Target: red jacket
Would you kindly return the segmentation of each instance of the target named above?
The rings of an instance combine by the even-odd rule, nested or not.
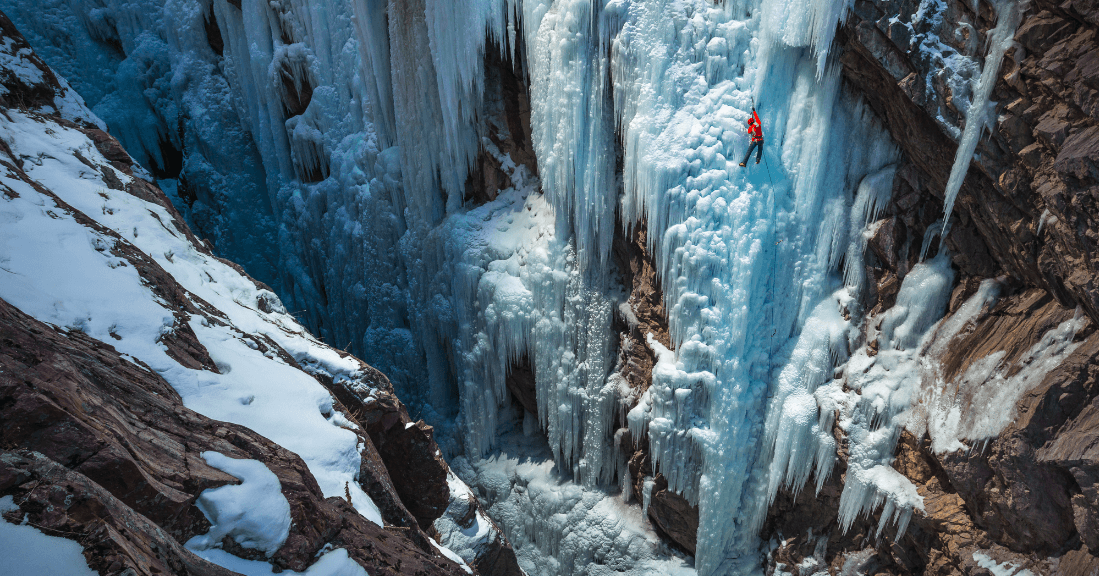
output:
[[[763,137],[760,120],[757,113],[753,110],[753,114],[748,123],[748,132],[750,135],[752,142],[763,142]]]

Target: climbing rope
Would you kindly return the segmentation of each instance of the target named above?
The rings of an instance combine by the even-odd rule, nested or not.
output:
[[[774,323],[774,311],[776,302],[775,289],[775,270],[777,265],[777,245],[783,241],[779,240],[773,243],[776,248],[772,249],[771,285],[770,290],[772,302],[771,309],[771,317],[772,333],[770,339],[769,358],[773,352],[773,339],[778,330]],[[763,161],[768,178],[771,185],[771,212],[772,230],[777,232],[777,189],[773,181],[769,168],[769,164],[767,160],[767,150],[765,149],[763,153]],[[756,105],[754,98],[750,93],[750,98],[753,111],[755,111]]]
[[[772,265],[770,271],[770,294],[771,298],[770,315],[770,322],[772,329],[769,339],[768,358],[768,401],[774,395],[770,385],[771,372],[773,368],[774,340],[777,333],[777,327],[775,323],[775,309],[777,305],[777,296],[775,292],[775,276],[777,265],[777,258],[778,246],[783,240],[778,240],[773,243],[772,251]],[[777,189],[772,178],[767,160],[767,151],[766,148],[763,152],[763,161],[771,188],[771,218],[773,235],[777,236]],[[752,95],[750,94],[753,112],[755,110],[756,104]]]

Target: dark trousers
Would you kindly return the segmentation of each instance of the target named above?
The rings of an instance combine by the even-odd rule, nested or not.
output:
[[[762,155],[763,145],[763,141],[761,140],[759,141],[752,141],[744,158],[741,164],[746,164],[748,161],[753,151],[756,151],[756,163],[759,163]]]

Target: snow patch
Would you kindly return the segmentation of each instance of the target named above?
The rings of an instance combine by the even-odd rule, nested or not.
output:
[[[0,518],[0,573],[23,576],[54,576],[60,574],[68,576],[94,576],[98,573],[89,567],[83,553],[83,549],[78,542],[64,538],[48,535],[25,523],[15,524]],[[0,514],[18,510],[11,495],[0,497]]]
[[[240,484],[204,490],[197,499],[196,505],[212,525],[206,534],[193,537],[185,545],[192,550],[202,550],[219,546],[223,538],[229,537],[245,548],[260,550],[270,557],[282,546],[289,534],[291,521],[289,504],[281,492],[281,485],[277,477],[261,461],[230,458],[216,452],[208,451],[200,454],[209,465],[235,477],[240,480]]]
[[[369,576],[366,570],[350,557],[346,549],[340,548],[328,552],[319,558],[316,562],[303,572],[284,570],[277,572],[272,564],[266,562],[243,559],[232,555],[220,549],[210,548],[211,549],[196,550],[195,553],[206,560],[245,576],[292,576],[296,575],[307,576]]]
[[[976,551],[972,553],[972,558],[980,567],[988,569],[995,576],[1034,576],[1032,572],[1026,569],[1021,570],[1015,565],[1009,562],[998,563],[987,554],[980,551]]]

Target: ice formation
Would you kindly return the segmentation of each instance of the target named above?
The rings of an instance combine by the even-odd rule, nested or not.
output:
[[[989,100],[998,78],[1001,64],[1007,50],[1017,45],[1014,39],[1015,34],[1023,15],[1024,0],[999,0],[994,3],[998,23],[988,34],[988,50],[970,103],[966,115],[965,127],[960,139],[954,162],[944,193],[944,218],[943,223],[944,237],[957,195],[961,188],[979,139],[988,125],[992,111]]]
[[[604,576],[616,574],[667,574],[671,576],[690,576],[696,573],[689,558],[668,548],[644,522],[642,510],[637,506],[624,502],[614,487],[587,487],[573,479],[571,474],[557,464],[544,436],[513,415],[499,426],[496,447],[483,458],[454,457],[451,461],[452,469],[460,476],[472,479],[470,488],[489,504],[486,510],[505,531],[516,550],[520,566],[527,574],[590,574]],[[456,541],[452,535],[445,540],[450,545]],[[481,525],[474,522],[469,531]]]
[[[1033,345],[1012,362],[1003,351],[995,352],[974,362],[961,374],[948,381],[937,365],[929,365],[923,375],[924,381],[918,402],[913,408],[908,428],[921,435],[925,430],[931,441],[931,449],[938,453],[969,449],[1000,434],[1016,418],[1016,404],[1026,392],[1038,386],[1046,376],[1073,352],[1081,343],[1074,341],[1076,334],[1085,324],[1084,314],[1078,309],[1074,316],[1043,333]],[[941,356],[952,338],[968,329],[967,324],[980,317],[997,301],[1001,287],[999,281],[992,279],[983,282],[979,290],[948,320],[940,327],[929,346],[932,355]],[[969,405],[985,407],[980,410],[965,410]]]
[[[952,274],[946,252],[916,266],[906,277],[896,305],[867,336],[880,342],[877,357],[860,352],[866,279],[860,263],[880,209],[888,202],[898,151],[861,102],[844,92],[829,49],[850,0],[797,0],[732,2],[643,0],[399,0],[227,2],[172,0],[46,0],[39,6],[4,0],[0,6],[184,207],[191,222],[225,254],[265,281],[330,344],[349,347],[390,376],[405,400],[433,423],[458,476],[483,497],[531,574],[596,574],[607,564],[626,572],[691,569],[689,562],[660,547],[643,517],[614,493],[625,471],[612,430],[622,394],[615,374],[613,321],[625,298],[615,283],[612,237],[644,220],[665,293],[673,347],[648,340],[658,355],[652,385],[626,419],[634,438],[648,438],[657,470],[701,512],[694,569],[705,575],[753,572],[760,558],[757,532],[778,489],[823,484],[835,459],[834,426],[844,430],[852,447],[851,472],[842,496],[841,524],[884,504],[880,529],[895,519],[901,529],[921,502],[912,485],[889,467],[894,444],[924,383],[922,360],[950,294]],[[355,449],[324,399],[309,388],[278,400],[260,387],[223,391],[215,377],[200,381],[181,373],[175,382],[188,405],[217,418],[243,423],[302,453],[326,493],[342,492],[351,474],[346,457],[307,458],[306,454]],[[530,82],[530,130],[538,174],[493,143],[514,135],[487,62],[491,56]],[[175,248],[162,231],[141,229],[149,253],[197,294],[233,312],[235,300],[258,297],[231,280],[211,285],[185,267],[198,256]],[[287,332],[278,313],[259,324],[246,314],[231,316],[333,375],[353,377],[340,359],[319,356],[308,338]],[[510,184],[479,206],[465,200],[466,177],[481,153],[501,164]],[[534,368],[538,414],[521,417],[508,405],[507,374],[523,358]],[[255,367],[248,345],[219,326],[192,326],[232,370]],[[314,405],[313,419],[290,430],[251,417],[263,391],[274,405]],[[959,152],[963,176],[981,127],[991,80],[981,75]],[[766,142],[763,165],[736,166],[748,143],[743,126],[754,105],[763,119]],[[994,75],[1019,11],[1005,0],[984,68]],[[74,194],[71,203],[91,211],[135,201]],[[447,526],[445,541],[468,553],[480,536]],[[1034,357],[1055,359],[1068,348],[1056,334]],[[103,224],[124,231],[132,224],[103,210]],[[935,18],[937,1],[925,0],[915,18]],[[159,351],[130,351],[159,370]],[[352,497],[364,515],[377,514],[364,493]],[[995,423],[980,423],[954,434],[972,438]],[[141,328],[164,324],[152,304]],[[83,329],[104,332],[103,319],[91,318]],[[836,374],[847,374],[853,392],[845,392]],[[79,314],[49,321],[83,322]],[[54,43],[59,30],[72,42]]]
[[[134,178],[112,167],[84,133],[30,110],[9,109],[0,121],[0,136],[24,170],[0,175],[0,249],[0,297],[38,320],[109,343],[121,354],[163,377],[181,396],[186,406],[208,417],[246,426],[300,455],[326,496],[345,498],[367,519],[381,526],[379,510],[360,486],[361,446],[355,425],[333,408],[334,399],[311,374],[366,387],[361,364],[312,338],[285,310],[277,297],[221,260],[199,250],[174,224],[174,217],[164,206],[112,188],[130,183]],[[203,508],[219,531],[236,538],[243,545],[272,553],[286,537],[290,513],[274,476],[260,462],[231,460],[210,452],[207,461],[244,481],[241,485],[204,492]],[[147,258],[180,283],[195,312],[175,314],[172,308],[117,250]],[[164,342],[186,323],[217,366],[217,372],[191,367],[172,355]],[[201,540],[193,542],[203,556],[217,562],[240,562]],[[275,342],[293,358],[291,364],[264,343]],[[240,506],[241,497],[250,501],[251,508]]]

